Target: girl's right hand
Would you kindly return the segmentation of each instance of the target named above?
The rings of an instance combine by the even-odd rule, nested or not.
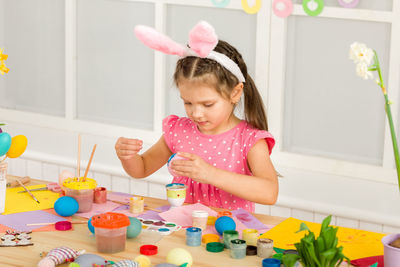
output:
[[[137,139],[133,139],[121,137],[119,137],[115,145],[116,154],[120,160],[125,160],[133,158],[142,148],[142,144],[143,144],[142,140]]]

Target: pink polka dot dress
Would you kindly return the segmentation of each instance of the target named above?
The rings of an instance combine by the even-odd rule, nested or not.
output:
[[[233,128],[223,133],[215,135],[207,135],[200,132],[195,123],[188,118],[174,115],[170,115],[163,120],[163,132],[164,138],[168,146],[172,153],[182,152],[186,152],[198,155],[209,164],[221,169],[241,174],[252,175],[247,164],[247,155],[252,146],[260,139],[264,138],[268,145],[270,154],[275,143],[273,136],[267,131],[255,129],[249,124],[243,120]],[[180,176],[172,178],[174,183],[182,183],[187,185],[187,190],[186,203],[200,203],[209,206],[234,210],[241,208],[254,213],[254,203],[243,199],[222,190],[212,185],[199,183],[187,177]]]

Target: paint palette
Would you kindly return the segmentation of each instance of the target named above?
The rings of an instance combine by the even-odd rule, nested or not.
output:
[[[168,235],[175,231],[179,231],[182,227],[181,226],[171,222],[167,222],[159,220],[155,220],[138,218],[142,223],[142,230],[149,231],[153,231],[158,233],[162,235]]]

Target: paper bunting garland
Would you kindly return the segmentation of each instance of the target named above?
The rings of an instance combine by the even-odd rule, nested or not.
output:
[[[338,0],[338,3],[342,6],[348,8],[353,8],[357,6],[359,2],[359,0]]]
[[[307,14],[310,16],[315,16],[319,15],[322,11],[324,7],[324,3],[323,0],[303,0],[302,5],[305,12]]]
[[[292,12],[293,10],[293,5],[291,0],[274,0],[273,5],[272,3],[272,8],[276,16],[284,18],[288,17]]]
[[[256,2],[251,8],[248,4],[248,0],[241,0],[243,10],[247,13],[250,14],[254,14],[258,12],[260,10],[261,6],[261,0],[256,0]]]
[[[214,6],[222,8],[227,6],[230,2],[230,0],[211,0],[211,2],[212,2]]]

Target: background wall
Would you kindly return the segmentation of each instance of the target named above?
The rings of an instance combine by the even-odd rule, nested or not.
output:
[[[2,129],[12,135],[23,134],[29,138],[28,149],[21,158],[9,160],[9,174],[22,175],[56,181],[61,170],[75,171],[78,133],[82,135],[82,166],[86,166],[93,145],[98,144],[90,175],[102,185],[112,190],[165,198],[164,185],[173,179],[164,167],[147,179],[135,180],[126,176],[114,152],[114,144],[119,135],[143,139],[145,150],[161,135],[161,119],[169,114],[184,115],[181,101],[171,79],[176,58],[155,53],[141,44],[134,36],[133,27],[137,24],[152,25],[183,44],[187,41],[188,32],[198,20],[206,20],[214,26],[219,37],[235,45],[242,53],[264,99],[267,108],[270,130],[278,141],[271,158],[277,169],[284,177],[280,179],[280,196],[275,206],[256,205],[257,212],[285,217],[289,216],[318,222],[329,213],[334,215],[333,223],[338,225],[387,232],[400,231],[400,198],[393,161],[393,154],[380,90],[373,81],[365,81],[356,76],[354,64],[348,59],[349,45],[355,41],[364,42],[378,52],[393,104],[392,108],[397,128],[398,124],[400,77],[400,31],[400,1],[361,1],[355,9],[343,8],[334,0],[326,1],[324,11],[317,17],[309,17],[303,11],[299,1],[295,1],[293,14],[285,19],[276,16],[271,9],[272,1],[262,1],[261,9],[253,16],[244,12],[239,0],[233,0],[224,8],[216,8],[211,1],[189,0],[148,1],[92,0],[55,1],[49,0],[0,0],[0,45],[10,57],[6,62],[11,71],[0,79],[0,121],[8,124]]]

